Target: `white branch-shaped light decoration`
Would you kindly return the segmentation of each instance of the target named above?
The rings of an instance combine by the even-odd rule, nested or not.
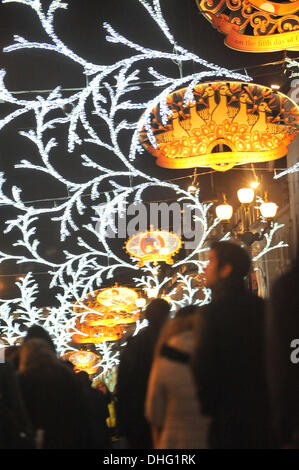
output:
[[[49,291],[59,288],[54,307],[37,308],[35,304],[38,293],[38,286],[33,273],[29,273],[17,283],[21,295],[14,300],[2,300],[0,326],[1,338],[9,345],[21,340],[29,326],[34,323],[44,326],[50,333],[60,354],[72,349],[70,345],[72,334],[75,330],[74,304],[91,292],[100,287],[104,281],[111,281],[119,269],[127,269],[140,287],[162,290],[171,277],[158,282],[150,267],[146,267],[148,275],[137,278],[139,270],[134,261],[129,262],[112,247],[107,232],[107,227],[113,227],[113,216],[127,200],[137,203],[143,200],[144,193],[150,189],[159,187],[172,192],[174,200],[188,201],[202,227],[202,237],[198,244],[185,259],[174,264],[174,273],[186,263],[201,274],[204,263],[198,257],[206,250],[205,241],[219,221],[208,223],[209,205],[200,204],[199,192],[192,196],[177,185],[154,178],[133,165],[143,150],[139,142],[139,131],[145,125],[152,143],[157,145],[148,125],[151,109],[159,103],[165,122],[169,112],[166,103],[167,94],[183,86],[188,86],[187,97],[192,102],[194,85],[199,81],[219,77],[248,81],[249,77],[208,62],[177,44],[164,17],[159,0],[135,0],[158,27],[162,37],[168,41],[168,48],[161,50],[147,48],[121,35],[107,22],[102,26],[107,33],[106,40],[128,51],[128,56],[110,64],[93,64],[72,51],[56,34],[54,26],[55,12],[60,9],[67,10],[68,2],[53,0],[45,11],[40,0],[5,0],[1,3],[20,3],[32,9],[48,38],[44,43],[33,42],[19,36],[14,37],[15,42],[3,50],[8,53],[32,49],[59,54],[72,61],[89,80],[83,89],[65,96],[61,87],[55,88],[48,96],[27,100],[16,97],[5,87],[5,70],[0,71],[0,99],[15,108],[0,120],[0,130],[27,114],[35,121],[35,128],[18,132],[37,154],[39,161],[25,156],[16,163],[15,168],[34,177],[42,175],[52,182],[59,183],[68,197],[55,200],[41,206],[36,202],[29,203],[24,199],[21,187],[16,187],[5,174],[0,174],[0,205],[11,208],[11,218],[6,221],[6,235],[18,233],[18,239],[7,254],[4,249],[0,254],[0,263],[13,262],[25,266],[29,263],[40,267],[50,275]],[[79,158],[82,169],[92,169],[92,177],[84,177],[84,172],[74,181],[54,164],[53,153],[61,144],[57,135],[64,130],[70,159]],[[44,250],[37,235],[40,220],[46,220],[50,227],[60,235],[59,256],[54,260]],[[181,64],[195,62],[203,71],[183,77],[162,75],[158,69],[160,61]],[[113,346],[104,343],[97,346],[97,351],[101,357],[101,365],[104,374],[118,363],[118,352],[113,350]],[[184,295],[173,304],[177,307],[194,301],[195,290],[190,277],[181,275],[178,280]],[[141,71],[153,85],[152,96],[146,103],[139,98],[142,85],[139,78]],[[81,222],[87,210],[97,205],[104,205],[96,225],[92,220]],[[202,298],[195,303],[202,304],[209,301],[209,291],[204,289]],[[123,147],[122,133],[127,133],[129,146]],[[137,321],[135,334],[145,326],[145,322]],[[109,167],[98,157],[102,154],[109,157]],[[178,286],[173,286],[170,293],[175,294]],[[68,105],[69,112],[62,111]],[[124,110],[128,115],[123,118]]]

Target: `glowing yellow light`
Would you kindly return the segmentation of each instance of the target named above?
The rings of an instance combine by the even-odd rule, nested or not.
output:
[[[143,308],[144,307],[146,303],[146,299],[142,298],[137,298],[135,302],[137,307],[139,308]]]
[[[226,203],[225,203],[218,205],[216,208],[216,214],[219,219],[224,221],[226,220],[230,220],[232,216],[233,210],[232,206]]]
[[[250,185],[252,189],[256,189],[260,184],[259,181],[254,181],[250,183]]]
[[[190,185],[188,188],[188,193],[189,191],[192,195],[193,194],[197,191],[197,187],[193,186],[195,185]]]
[[[164,261],[169,264],[173,264],[173,260],[172,257],[180,250],[182,243],[180,237],[177,235],[170,232],[155,230],[139,233],[133,236],[126,242],[125,247],[128,253],[135,258],[139,259],[138,266],[142,266],[147,262],[152,262],[156,263],[159,261]]]
[[[299,39],[298,35],[299,21],[298,15],[299,9],[299,0],[294,0],[284,1],[283,3],[266,0],[251,0],[236,2],[232,2],[228,0],[216,0],[212,1],[202,0],[196,0],[201,13],[211,22],[216,29],[226,35],[225,44],[229,47],[236,50],[250,52],[270,52],[284,50],[299,50]]]
[[[237,193],[239,201],[243,204],[249,204],[253,202],[254,196],[255,194],[253,189],[251,188],[242,188],[237,191]]]
[[[104,341],[116,341],[122,337],[124,330],[124,325],[135,323],[139,319],[140,313],[137,306],[138,300],[143,303],[145,299],[139,298],[137,293],[132,289],[115,285],[114,287],[106,289],[101,289],[88,294],[86,298],[81,300],[74,305],[74,310],[76,314],[83,314],[76,319],[76,330],[71,339],[76,343],[100,343]]]
[[[153,107],[150,117],[151,130],[155,140],[154,144],[144,125],[140,133],[140,139],[143,146],[157,158],[157,164],[163,167],[177,169],[181,168],[210,167],[218,171],[226,171],[237,165],[275,160],[286,155],[288,146],[294,138],[299,129],[299,109],[295,102],[281,93],[260,85],[250,83],[246,84],[239,82],[215,82],[195,85],[193,89],[193,102],[186,102],[186,88],[178,90],[168,95],[165,101],[170,112],[167,124],[161,120],[160,106]],[[194,191],[195,185],[191,184],[190,192]]]
[[[73,364],[75,368],[75,372],[84,371],[91,375],[96,373],[99,367],[100,357],[89,351],[85,351],[74,351],[65,355],[64,358],[69,361]]]
[[[266,219],[272,219],[275,217],[278,207],[275,203],[271,202],[263,202],[259,208],[263,217]]]

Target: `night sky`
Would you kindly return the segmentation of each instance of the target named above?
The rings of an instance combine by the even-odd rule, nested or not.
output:
[[[120,34],[146,47],[169,50],[169,45],[155,24],[137,0],[125,0],[93,1],[71,0],[68,10],[59,10],[56,14],[56,34],[77,54],[94,63],[110,64],[121,58],[128,56],[128,48],[105,42],[106,32],[100,28],[103,22],[109,22]],[[51,90],[60,85],[63,89],[85,87],[85,79],[79,67],[63,56],[50,52],[34,50],[20,51],[4,54],[2,48],[13,43],[13,35],[17,34],[31,41],[46,42],[47,37],[31,9],[23,5],[11,3],[0,5],[0,65],[7,72],[5,80],[8,89],[14,92],[22,92],[22,99],[29,99],[39,94],[43,95],[42,90]],[[281,83],[283,93],[288,91],[289,83],[281,64],[265,67],[260,65],[283,60],[284,52],[270,53],[240,53],[224,46],[224,35],[216,31],[206,19],[199,13],[195,0],[162,0],[161,5],[171,31],[180,45],[209,61],[243,73],[245,68],[256,84],[270,85],[273,81]],[[15,120],[0,133],[0,168],[6,175],[10,185],[22,186],[25,201],[43,201],[33,203],[47,206],[47,199],[68,197],[63,186],[44,175],[35,175],[24,169],[15,169],[14,165],[24,158],[38,162],[38,155],[35,148],[17,132],[35,126],[32,117],[28,114]],[[68,154],[64,132],[59,130],[54,132],[61,145],[54,151],[53,160],[61,172],[74,181],[83,182],[92,176],[92,170],[87,168],[83,171],[78,158],[80,153],[94,151],[87,147]],[[216,199],[224,188],[232,200],[236,184],[246,180],[249,172],[232,170],[224,174],[203,175],[198,178],[202,201]],[[13,285],[16,275],[32,270],[37,273],[45,271],[44,267],[7,264],[0,265],[0,297],[13,297],[16,293]],[[136,166],[163,180],[192,175],[193,170],[172,170],[159,168],[155,164],[155,158],[145,152],[136,162]],[[68,243],[62,245],[54,228],[41,220],[39,237],[45,254],[58,261],[60,248],[68,248]],[[4,221],[12,217],[12,208],[0,207],[1,216],[0,245],[3,250],[15,241],[14,234],[3,235]],[[176,64],[170,65],[168,60],[167,64],[161,63],[159,71],[169,74],[179,74]],[[39,282],[44,292],[46,304],[52,301],[47,295],[47,274],[38,274]],[[141,90],[147,100],[158,91],[147,83]],[[184,75],[200,71],[199,65],[190,64],[182,69]],[[109,155],[100,149],[100,161],[110,164]],[[0,103],[0,116],[6,115],[10,109],[7,104]],[[177,180],[182,187],[188,187],[191,178]],[[276,167],[285,167],[285,158],[275,162]],[[168,196],[154,193],[150,195],[154,200]],[[199,168],[197,173],[203,173],[209,170]],[[288,53],[288,57],[295,57],[296,53]],[[61,110],[62,117],[67,110]],[[92,216],[87,210],[86,217]],[[27,93],[36,90],[40,93]]]

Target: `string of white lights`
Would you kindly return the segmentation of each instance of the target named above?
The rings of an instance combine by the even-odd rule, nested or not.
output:
[[[86,312],[99,313],[83,304],[87,294],[108,283],[112,283],[118,272],[126,270],[129,279],[135,278],[136,285],[143,288],[145,298],[149,289],[156,289],[157,296],[162,294],[173,277],[168,275],[160,282],[149,264],[140,272],[135,260],[129,260],[110,240],[109,231],[119,235],[115,215],[126,211],[127,202],[142,203],[146,193],[158,188],[172,192],[175,200],[188,203],[188,207],[194,212],[194,220],[201,225],[201,235],[195,248],[183,259],[173,265],[173,272],[178,272],[177,283],[169,288],[167,295],[173,298],[173,309],[191,303],[202,305],[210,300],[209,290],[195,288],[196,276],[201,273],[206,262],[202,260],[208,237],[220,221],[209,219],[210,204],[201,204],[199,191],[192,195],[172,182],[162,181],[147,174],[139,163],[142,150],[139,140],[139,132],[145,127],[152,145],[157,145],[149,124],[150,113],[155,106],[160,106],[163,121],[165,125],[170,112],[167,106],[167,94],[183,86],[188,88],[184,99],[192,101],[194,87],[197,82],[217,77],[248,81],[249,77],[211,63],[188,51],[176,42],[165,19],[159,0],[136,0],[153,21],[168,44],[165,50],[152,49],[136,43],[120,34],[107,22],[102,26],[107,33],[106,40],[128,51],[128,56],[109,64],[93,64],[72,51],[57,35],[54,28],[55,14],[59,9],[67,10],[68,4],[59,0],[51,0],[46,11],[41,0],[3,0],[4,4],[9,3],[22,4],[32,9],[48,38],[48,42],[33,42],[19,36],[14,36],[14,43],[3,50],[8,53],[32,49],[59,54],[81,67],[83,76],[88,75],[89,81],[82,90],[75,90],[67,97],[63,97],[61,88],[57,87],[46,97],[39,96],[30,100],[20,99],[8,90],[5,83],[5,71],[0,71],[0,100],[13,105],[16,109],[0,119],[0,130],[27,114],[35,121],[34,128],[19,132],[38,159],[32,157],[30,151],[16,163],[14,170],[29,174],[33,181],[41,175],[51,183],[60,184],[68,196],[64,199],[58,198],[46,207],[34,202],[26,203],[23,188],[15,186],[9,175],[0,174],[0,205],[11,208],[11,218],[6,221],[5,236],[18,234],[18,240],[11,245],[9,253],[0,252],[0,263],[12,262],[23,266],[35,264],[46,269],[50,277],[49,292],[57,291],[54,307],[38,308],[36,303],[40,293],[34,274],[30,272],[16,284],[20,294],[14,299],[1,301],[0,337],[9,345],[16,344],[26,333],[26,328],[35,323],[45,327],[53,338],[60,355],[72,350],[71,339],[76,330],[75,322],[79,314],[74,313],[74,304],[85,308]],[[179,64],[196,62],[203,70],[195,74],[184,76],[165,76],[158,71],[161,60]],[[54,157],[55,150],[62,145],[57,131],[65,136],[64,144],[68,150],[71,165],[74,160],[82,170],[72,179]],[[54,258],[44,250],[38,234],[42,220],[61,237]],[[119,362],[119,353],[112,345],[104,342],[95,347],[101,359],[101,373],[105,374]],[[148,77],[153,84],[152,96],[146,102],[142,102],[142,88]],[[272,234],[260,256],[282,244],[272,245]],[[86,215],[91,208],[97,214],[97,205],[102,204],[98,217],[86,219]],[[146,326],[146,322],[137,320],[134,335]],[[193,269],[192,274],[183,274],[178,270],[185,265]],[[92,171],[92,176],[85,176],[86,167]],[[144,82],[140,82],[139,76],[145,77]],[[124,132],[127,137],[125,146],[123,136]]]

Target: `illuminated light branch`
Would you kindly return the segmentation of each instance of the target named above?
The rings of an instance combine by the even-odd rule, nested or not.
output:
[[[288,244],[281,241],[274,245],[272,245],[273,237],[276,232],[285,225],[283,224],[274,223],[274,224],[269,233],[269,234],[266,233],[264,234],[266,241],[265,247],[253,258],[253,262],[255,262],[256,261],[269,252],[275,249],[284,247],[288,247]]]
[[[54,19],[57,9],[67,9],[67,3],[59,0],[51,1],[46,11],[39,0],[6,0],[2,3],[20,3],[33,9],[49,39],[49,43],[31,42],[19,36],[15,36],[15,43],[5,48],[6,52],[37,49],[53,52],[64,56],[82,68],[82,73],[92,76],[85,88],[65,98],[59,86],[45,98],[38,96],[33,100],[23,100],[15,97],[7,89],[4,82],[5,72],[0,70],[0,99],[18,108],[0,119],[0,130],[27,112],[36,120],[35,129],[20,132],[21,136],[29,140],[38,152],[40,161],[32,163],[27,156],[14,165],[16,169],[47,175],[51,181],[60,183],[70,197],[53,207],[36,207],[23,201],[22,189],[15,186],[0,174],[0,204],[21,212],[12,220],[7,221],[6,233],[17,232],[19,237],[11,249],[19,249],[17,253],[0,253],[0,262],[34,263],[46,266],[51,278],[49,289],[60,287],[56,298],[59,306],[42,309],[35,307],[39,287],[30,273],[17,284],[20,294],[16,299],[1,301],[1,337],[9,344],[13,344],[26,334],[21,329],[15,313],[19,313],[24,325],[39,324],[48,330],[60,355],[74,348],[70,345],[75,326],[74,302],[83,305],[82,300],[89,292],[93,292],[105,282],[111,281],[118,270],[125,269],[141,288],[156,288],[161,295],[173,277],[169,276],[159,281],[153,267],[148,264],[142,274],[135,262],[127,262],[116,249],[112,248],[107,231],[108,227],[117,234],[114,216],[117,212],[123,213],[126,209],[126,201],[142,202],[145,191],[158,187],[172,190],[176,200],[187,201],[191,210],[196,211],[195,220],[202,226],[202,234],[198,244],[186,258],[173,265],[175,271],[184,264],[194,268],[194,272],[201,274],[206,263],[197,258],[206,250],[206,239],[220,221],[208,222],[208,212],[211,206],[199,203],[199,192],[191,195],[174,184],[154,178],[133,166],[137,154],[143,151],[139,141],[139,132],[144,125],[154,146],[155,139],[149,126],[150,113],[154,106],[160,105],[163,122],[166,123],[170,112],[167,106],[167,94],[187,85],[186,99],[192,101],[194,84],[218,76],[239,80],[249,81],[248,76],[232,72],[202,59],[177,44],[164,18],[159,0],[137,0],[170,43],[165,51],[142,47],[121,35],[108,23],[104,24],[108,40],[128,48],[132,55],[109,65],[99,65],[88,62],[69,49],[57,36],[54,29]],[[59,143],[58,137],[48,137],[50,129],[54,133],[57,128],[65,132],[70,159],[75,149],[79,149],[80,165],[93,169],[93,176],[87,181],[72,181],[57,168],[52,154]],[[37,236],[40,216],[47,217],[47,222],[57,224],[62,242],[60,263],[51,262],[42,256]],[[210,301],[209,291],[203,287],[200,299],[196,297],[196,290],[192,285],[192,275],[179,275],[179,282],[169,288],[168,294],[174,298],[172,309],[192,302],[201,305]],[[183,77],[166,77],[155,69],[161,59],[180,64],[194,62],[207,70]],[[102,373],[106,373],[119,362],[118,353],[110,344],[102,343],[95,347],[101,358]],[[87,199],[82,200],[88,194],[93,202],[105,199],[105,204],[97,220],[82,225],[74,215],[84,216],[86,208],[91,207]],[[163,87],[145,103],[138,98],[143,85],[139,78],[145,72],[149,75],[154,88]],[[94,157],[81,148],[84,142],[94,145],[96,149],[103,150],[116,164],[117,171],[106,168],[99,155]],[[67,104],[71,109],[65,116],[52,118],[53,112],[62,110]],[[129,137],[130,148],[123,150],[121,137],[125,131]],[[75,244],[75,249],[65,249],[64,241],[68,238]],[[135,327],[135,335],[147,324],[138,320]],[[267,240],[267,248],[271,248],[271,240]],[[137,178],[138,183],[132,184],[132,178]],[[180,285],[181,297],[177,297]],[[129,114],[123,119],[124,111]]]
[[[293,166],[288,169],[285,170],[274,176],[274,179],[278,179],[288,174],[291,174],[299,171],[299,162],[298,162],[293,165]]]

